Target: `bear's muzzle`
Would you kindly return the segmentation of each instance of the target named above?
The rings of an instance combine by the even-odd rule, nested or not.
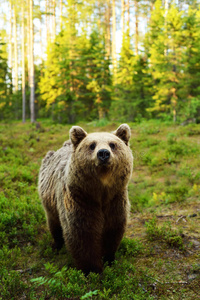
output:
[[[100,162],[100,163],[105,164],[107,163],[110,157],[110,151],[106,149],[100,149],[97,153],[97,157]]]

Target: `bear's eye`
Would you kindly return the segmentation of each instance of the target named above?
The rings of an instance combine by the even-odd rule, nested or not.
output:
[[[112,150],[116,149],[115,148],[115,144],[114,143],[110,143],[109,145]]]
[[[96,145],[96,143],[92,143],[90,146],[90,150],[94,151],[93,150],[95,149]]]

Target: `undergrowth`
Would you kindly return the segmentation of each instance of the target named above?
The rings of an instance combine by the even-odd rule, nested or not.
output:
[[[195,299],[199,280],[199,234],[198,230],[200,215],[198,204],[200,193],[200,168],[199,125],[181,127],[155,122],[148,122],[140,124],[130,124],[132,131],[132,135],[130,143],[135,158],[133,176],[129,185],[129,196],[131,204],[131,214],[126,236],[124,237],[116,254],[116,260],[111,267],[105,265],[103,274],[99,275],[91,273],[86,277],[74,267],[73,262],[67,250],[63,247],[59,254],[55,254],[51,247],[52,239],[47,229],[45,215],[37,191],[38,174],[41,161],[47,151],[59,149],[67,138],[70,126],[52,124],[48,121],[41,121],[39,125],[18,123],[6,124],[0,124],[0,279],[0,299],[136,299]],[[114,131],[119,124],[111,124],[107,120],[100,122],[96,121],[89,124],[79,124],[87,131]],[[187,281],[187,284],[174,284],[180,280]],[[166,287],[167,282],[171,282],[172,288]],[[189,282],[190,275],[193,281]]]
[[[171,223],[169,222],[164,223],[163,226],[159,226],[157,221],[155,217],[145,224],[146,226],[147,238],[149,238],[152,242],[152,240],[156,240],[156,241],[160,240],[163,242],[165,242],[170,246],[179,248],[180,250],[184,250],[183,237],[182,239],[181,232],[177,232],[177,230],[172,229]]]

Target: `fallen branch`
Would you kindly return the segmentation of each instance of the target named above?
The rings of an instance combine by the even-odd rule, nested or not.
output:
[[[181,281],[171,282],[162,282],[150,276],[146,275],[145,276],[152,279],[153,279],[153,280],[162,285],[169,284],[188,284],[188,282],[187,281],[183,281],[179,280]],[[153,283],[156,284],[155,282]]]
[[[184,222],[187,222],[185,218],[187,217],[185,216],[183,216],[183,215],[179,217],[176,222],[177,224],[182,218]]]
[[[20,269],[15,271],[18,272],[22,274],[23,273],[29,272],[33,270],[30,268],[24,270]]]

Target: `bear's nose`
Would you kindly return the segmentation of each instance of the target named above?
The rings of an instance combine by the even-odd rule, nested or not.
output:
[[[110,156],[110,154],[109,150],[105,149],[101,149],[97,152],[97,156],[99,160],[103,163],[106,163],[108,160]]]

